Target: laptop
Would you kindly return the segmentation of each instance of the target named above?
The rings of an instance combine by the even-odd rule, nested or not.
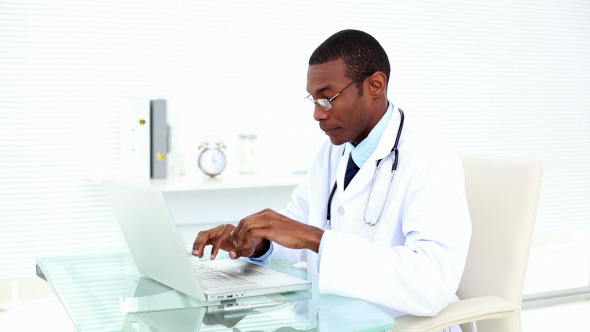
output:
[[[104,180],[102,183],[119,225],[140,273],[152,279],[202,301],[213,302],[238,298],[306,290],[311,289],[311,282],[242,260],[221,259],[211,260],[200,260],[186,251],[162,193],[154,187],[109,180]]]

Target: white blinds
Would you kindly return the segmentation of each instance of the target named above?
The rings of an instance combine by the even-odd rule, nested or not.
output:
[[[312,110],[304,102],[307,59],[316,46],[336,30],[355,27],[373,34],[386,48],[392,63],[391,99],[411,115],[429,123],[451,138],[461,152],[527,157],[543,160],[545,171],[537,231],[589,229],[590,192],[590,102],[590,4],[586,1],[493,1],[479,2],[422,0],[418,1],[150,1],[0,1],[0,279],[33,277],[34,255],[65,251],[98,250],[121,245],[107,203],[94,179],[120,168],[120,131],[117,97],[166,98],[177,150],[186,154],[187,170],[193,169],[198,142],[207,134],[218,134],[229,140],[245,130],[259,133],[259,152],[272,151],[273,167],[304,167],[313,154],[309,148],[324,139],[312,118]]]
[[[400,79],[393,82],[389,91],[406,109],[437,128],[453,140],[461,152],[511,156],[540,159],[544,166],[544,176],[536,228],[538,232],[555,232],[590,229],[590,172],[585,171],[590,163],[590,4],[586,1],[529,1],[441,2],[421,1],[422,7],[414,2],[399,7],[395,18],[401,20],[394,26],[396,36],[388,47],[393,50],[393,71]]]
[[[36,3],[19,1],[0,3],[0,152],[0,280],[34,277],[35,256],[45,254],[103,250],[121,245],[112,221],[112,216],[101,188],[95,181],[101,174],[118,169],[120,161],[120,123],[113,99],[102,92],[109,82],[105,79],[100,80],[100,64],[92,60],[104,57],[95,51],[111,46],[87,40],[84,32],[75,27],[74,20],[84,20],[80,12],[91,13],[91,8],[77,11],[63,4]],[[101,25],[95,22],[95,31],[101,31]]]

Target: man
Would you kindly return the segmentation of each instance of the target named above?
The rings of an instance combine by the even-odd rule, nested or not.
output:
[[[271,258],[294,264],[305,255],[309,272],[318,275],[320,292],[359,298],[380,304],[402,312],[417,315],[435,315],[453,300],[462,274],[470,239],[471,225],[465,197],[463,169],[456,152],[441,139],[414,126],[388,98],[386,93],[390,72],[389,59],[381,46],[371,35],[355,30],[345,30],[332,35],[311,54],[307,76],[308,99],[315,103],[314,118],[329,138],[322,146],[303,183],[294,190],[291,203],[280,213],[267,209],[242,219],[237,226],[224,225],[199,233],[193,247],[195,256],[202,257],[205,245],[212,245],[212,259],[220,249],[228,251],[231,258],[247,257],[254,261],[263,262]]]

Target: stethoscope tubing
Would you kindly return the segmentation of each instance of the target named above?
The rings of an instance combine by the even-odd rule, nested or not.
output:
[[[404,114],[402,109],[398,108],[400,115],[400,123],[394,145],[391,150],[389,157],[393,152],[394,158],[392,165],[391,176],[387,191],[385,202],[382,207],[377,219],[367,219],[366,215],[374,185],[380,168],[380,164],[386,157],[378,160],[372,180],[363,215],[364,222],[370,226],[375,226],[379,221],[381,217],[388,199],[394,176],[397,169],[399,157],[398,146],[404,122]],[[324,230],[331,228],[331,203],[337,187],[337,182],[335,182],[333,186],[328,199],[327,208],[326,224]]]

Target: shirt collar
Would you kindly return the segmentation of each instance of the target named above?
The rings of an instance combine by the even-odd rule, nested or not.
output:
[[[368,136],[355,147],[350,141],[347,145],[347,149],[351,149],[351,156],[358,167],[361,168],[364,164],[374,152],[380,140],[382,135],[390,120],[392,116],[394,107],[390,101],[389,105],[385,113],[380,120],[376,125],[370,132]]]

